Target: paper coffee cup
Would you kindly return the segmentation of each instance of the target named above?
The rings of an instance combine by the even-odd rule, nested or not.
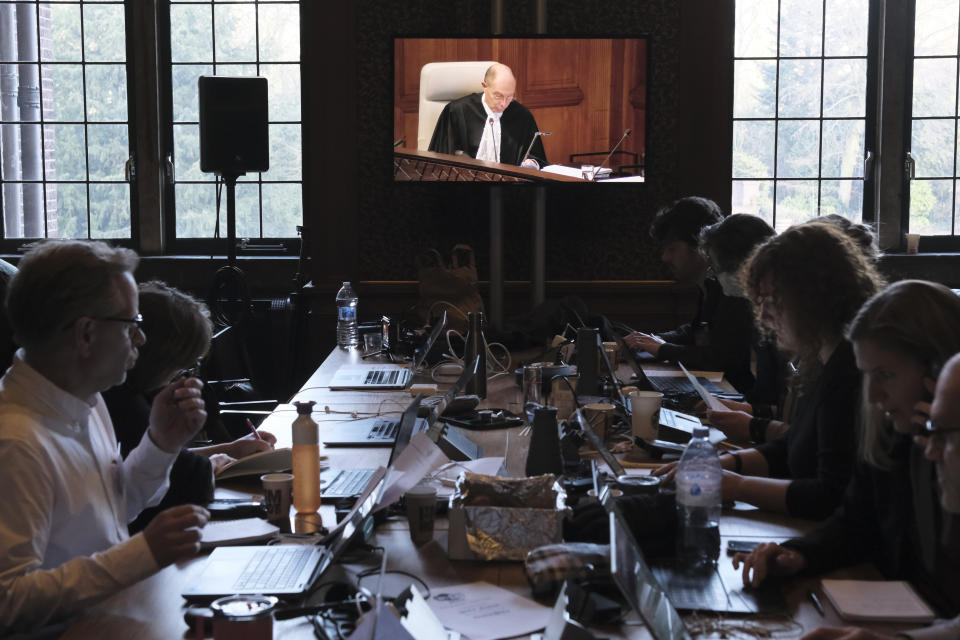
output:
[[[914,254],[918,253],[920,234],[912,233],[906,233],[906,252],[909,254]]]
[[[614,404],[599,402],[584,405],[583,410],[584,417],[590,425],[594,432],[602,442],[605,440],[607,428],[614,415],[615,409]]]
[[[261,476],[268,521],[288,519],[292,500],[293,475],[289,473],[270,473]]]
[[[632,436],[650,440],[657,437],[659,423],[659,412],[663,395],[661,392],[638,390],[629,395],[632,414]]]
[[[437,488],[426,484],[417,484],[405,493],[406,509],[409,526],[410,536],[415,545],[419,547],[433,539],[435,514],[437,497]]]

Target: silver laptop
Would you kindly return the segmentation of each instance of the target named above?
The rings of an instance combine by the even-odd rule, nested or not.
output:
[[[361,489],[365,487],[370,477],[375,473],[376,469],[350,468],[330,468],[321,472],[321,499],[337,502],[351,500],[361,494]],[[392,464],[409,443],[414,434],[429,430],[429,423],[425,420],[416,417],[423,398],[423,394],[417,394],[402,414],[391,443],[392,449],[388,464]],[[325,444],[333,446],[354,446],[350,443],[342,442],[332,443],[324,440]]]
[[[340,446],[361,447],[365,446],[382,447],[392,446],[396,443],[398,435],[405,428],[412,429],[410,436],[429,430],[429,424],[427,420],[416,417],[418,412],[422,395],[418,394],[397,420],[380,417],[361,420],[334,426],[321,435],[321,441],[327,446],[336,447]]]
[[[320,545],[287,544],[270,546],[225,546],[214,549],[196,580],[181,593],[186,600],[207,601],[227,595],[272,595],[290,598],[306,595],[319,578],[352,541],[356,534],[363,529],[363,523],[372,512],[380,493],[387,470],[381,467],[372,475],[352,510]]]
[[[446,311],[436,323],[423,344],[415,350],[412,366],[388,363],[353,364],[340,366],[335,373],[329,385],[332,390],[389,390],[406,388],[412,379],[415,372],[420,368],[445,327],[446,323]]]

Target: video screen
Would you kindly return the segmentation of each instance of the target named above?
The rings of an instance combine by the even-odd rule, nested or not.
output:
[[[647,101],[648,38],[538,37],[432,38],[398,37],[394,41],[394,180],[406,182],[432,181],[542,183],[643,182]]]

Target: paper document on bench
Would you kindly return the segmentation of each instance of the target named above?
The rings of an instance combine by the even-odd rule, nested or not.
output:
[[[458,586],[435,589],[428,603],[430,607],[445,627],[458,631],[473,640],[494,640],[526,635],[545,627],[553,610],[532,600],[486,582],[475,582]]]
[[[709,409],[725,411],[729,410],[722,402],[704,389],[697,379],[686,369],[682,363],[677,363],[701,398]]]
[[[393,464],[387,480],[387,485],[375,510],[380,510],[388,506],[400,498],[404,493],[415,485],[428,473],[450,461],[425,433],[421,432],[413,436],[406,448],[402,451]]]

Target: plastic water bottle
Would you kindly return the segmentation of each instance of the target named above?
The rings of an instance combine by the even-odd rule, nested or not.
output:
[[[722,500],[722,470],[716,449],[709,441],[709,429],[703,425],[693,428],[693,436],[680,459],[676,476],[676,501],[679,521],[678,554],[681,563],[686,567],[694,569],[712,567],[718,560],[720,548],[719,524]]]
[[[351,286],[350,282],[343,282],[343,286],[337,294],[336,299],[338,316],[337,329],[337,345],[342,348],[356,347],[359,343],[359,338],[357,326],[357,310],[358,298]]]
[[[318,425],[312,418],[311,414],[314,401],[307,402],[295,402],[297,416],[292,425],[292,463],[294,479],[293,492],[293,504],[298,514],[307,514],[316,513],[321,504],[320,489],[320,471]]]

